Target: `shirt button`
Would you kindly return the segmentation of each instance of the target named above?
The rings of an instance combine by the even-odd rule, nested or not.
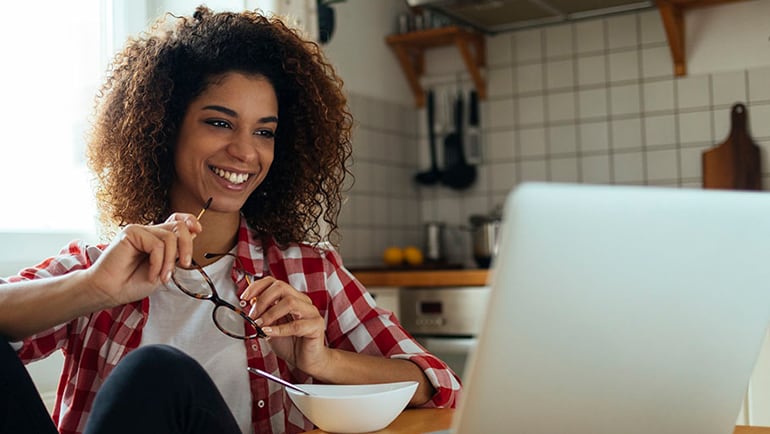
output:
[[[246,300],[240,300],[239,303],[240,307],[242,308],[246,307],[247,303]]]
[[[252,350],[257,351],[258,349],[258,348],[257,344],[252,344],[252,347],[251,345]]]
[[[264,400],[260,400],[257,402],[257,406],[260,408],[262,408],[266,405],[265,404]]]

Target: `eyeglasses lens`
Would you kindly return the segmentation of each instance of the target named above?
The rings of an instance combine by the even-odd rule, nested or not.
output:
[[[169,282],[169,286],[175,287],[192,296],[198,298],[208,298],[212,296],[213,292],[211,286],[206,278],[202,275],[201,270],[193,270],[179,269],[177,268],[172,275],[172,280]]]

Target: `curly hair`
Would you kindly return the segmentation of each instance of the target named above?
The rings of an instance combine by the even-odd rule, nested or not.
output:
[[[320,242],[337,233],[344,177],[350,174],[346,163],[352,152],[350,140],[352,120],[342,88],[342,81],[314,42],[306,40],[279,19],[251,11],[215,13],[200,5],[192,17],[176,17],[169,14],[159,19],[147,32],[129,40],[124,48],[114,59],[105,82],[97,94],[95,116],[88,142],[87,159],[97,181],[96,194],[102,224],[114,228],[130,224],[155,224],[164,221],[171,212],[169,193],[175,174],[173,155],[182,120],[189,104],[224,73],[234,71],[264,76],[273,86],[278,99],[280,124],[276,132],[274,160],[264,181],[247,200],[241,210],[250,225],[262,235],[270,235],[280,242]],[[320,218],[328,225],[326,236],[322,231]]]

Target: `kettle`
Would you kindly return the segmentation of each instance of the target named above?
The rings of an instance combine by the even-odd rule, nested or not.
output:
[[[473,256],[474,260],[480,268],[489,268],[492,260],[496,255],[498,251],[498,241],[502,220],[500,216],[496,215],[470,215]]]

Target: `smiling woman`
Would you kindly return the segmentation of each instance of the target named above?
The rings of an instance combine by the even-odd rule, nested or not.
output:
[[[45,231],[92,232],[95,226],[93,197],[84,160],[84,131],[93,103],[93,96],[102,77],[106,56],[102,37],[105,33],[101,18],[105,11],[102,7],[105,3],[92,0],[76,0],[65,2],[42,2],[35,4],[24,2],[4,2],[4,21],[0,29],[0,37],[3,41],[3,67],[0,71],[0,93],[4,99],[0,111],[4,124],[0,160],[6,163],[0,173],[0,197],[4,203],[17,205],[0,213],[0,232],[36,232]]]

